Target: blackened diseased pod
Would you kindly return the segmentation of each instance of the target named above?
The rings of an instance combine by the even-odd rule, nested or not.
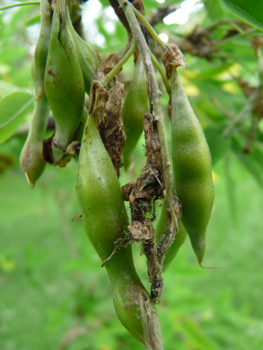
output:
[[[171,68],[171,88],[172,110],[172,124],[171,128],[172,138],[172,160],[174,172],[175,186],[179,198],[182,204],[182,221],[190,238],[193,249],[201,266],[205,252],[206,246],[206,230],[210,218],[213,205],[214,195],[212,176],[211,157],[209,148],[202,128],[191,106],[185,91],[181,83],[175,68]]]
[[[162,271],[164,272],[170,264],[177,254],[178,251],[185,241],[187,234],[187,233],[182,223],[182,220],[178,220],[179,232],[176,233],[175,238],[171,245],[170,246],[164,254],[164,259],[162,263]],[[156,227],[156,235],[155,240],[156,238],[156,244],[158,244],[159,249],[162,245],[163,240],[167,234],[168,226],[168,222],[166,209],[166,205],[167,204],[163,203],[158,221]],[[163,256],[163,254],[160,255]]]
[[[82,72],[84,80],[85,86],[85,90],[89,95],[90,91],[91,82],[97,70],[99,65],[99,61],[98,57],[95,52],[78,34],[75,30],[72,24],[68,11],[67,12],[67,24],[70,37],[74,45],[74,49],[80,65]]]
[[[32,189],[35,185],[35,183],[43,173],[46,163],[43,157],[42,151],[43,149],[42,143],[45,136],[45,132],[46,130],[48,117],[50,109],[48,101],[45,93],[40,99],[35,101],[35,108],[33,114],[27,139],[20,156],[20,166],[22,170],[25,174],[29,184]],[[33,60],[31,70],[32,68],[32,76],[36,84],[35,75],[35,62]]]
[[[102,261],[105,261],[111,254],[114,249],[114,242],[125,237],[124,232],[128,225],[128,219],[119,182],[113,165],[100,137],[93,114],[89,115],[82,141],[79,158],[76,189],[78,201],[80,206],[86,232],[90,240]],[[162,344],[161,336],[158,332],[160,328],[158,315],[151,305],[148,293],[145,290],[135,270],[131,249],[130,245],[128,248],[121,247],[107,263],[106,268],[111,281],[114,304],[117,315],[122,323],[134,337],[140,341],[147,349],[163,349]]]
[[[53,153],[50,157],[55,165],[65,166],[65,162],[63,158],[67,147],[71,141],[74,134],[80,122],[82,116],[84,104],[84,98],[85,90],[82,72],[76,54],[74,47],[67,30],[66,0],[57,0],[54,4],[51,35],[45,75],[45,89],[53,115],[56,124],[56,128],[51,147]]]
[[[149,109],[148,96],[148,81],[144,69],[142,60],[137,60],[135,68],[134,73],[133,79],[129,87],[127,95],[125,99],[124,104],[122,110],[122,114],[123,122],[127,138],[125,146],[123,150],[123,161],[125,169],[127,169],[131,162],[131,155],[143,131],[143,122],[145,113],[147,113]]]
[[[35,50],[34,54],[35,66],[35,82],[34,80],[35,88],[35,99],[38,100],[45,94],[44,81],[44,77],[47,57],[48,55],[49,44],[51,32],[51,17],[50,4],[48,0],[41,0],[40,5],[40,11],[41,21],[40,32],[37,44]]]

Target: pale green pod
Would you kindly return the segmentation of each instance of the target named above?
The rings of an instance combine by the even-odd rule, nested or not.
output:
[[[62,166],[64,166],[63,156],[67,147],[72,140],[72,138],[80,122],[83,111],[85,90],[83,76],[75,51],[74,46],[67,31],[66,18],[66,1],[62,0],[57,0],[54,6],[51,35],[45,75],[45,89],[56,125],[56,128],[52,146],[53,150],[53,160],[55,165],[60,163],[62,159]]]
[[[39,99],[43,96],[45,92],[44,85],[44,77],[47,57],[51,32],[51,18],[50,5],[48,0],[41,0],[40,5],[40,11],[41,21],[40,32],[37,44],[35,49],[34,56],[36,70],[35,75],[35,79],[34,83],[35,87],[35,99]]]
[[[174,172],[175,185],[176,193],[182,204],[182,222],[190,238],[192,246],[197,257],[199,264],[201,265],[205,253],[206,243],[206,231],[213,207],[214,195],[212,176],[212,169],[210,152],[203,130],[193,110],[175,69],[174,69],[171,75],[172,120],[171,130],[172,138],[172,160]]]
[[[79,158],[76,188],[77,196],[81,211],[85,229],[90,240],[102,261],[106,260],[111,254],[114,249],[116,240],[125,237],[124,232],[128,225],[128,218],[125,207],[119,182],[111,160],[103,144],[93,115],[89,115],[82,142]],[[146,346],[154,342],[159,344],[158,349],[163,349],[161,340],[159,319],[157,314],[150,303],[149,296],[141,282],[136,272],[133,261],[131,246],[126,247],[121,247],[105,265],[111,282],[113,299],[116,313],[121,322],[133,336]],[[151,321],[156,322],[156,325],[150,323],[148,318],[152,315]]]
[[[89,95],[90,89],[92,79],[95,75],[99,65],[99,60],[97,55],[93,49],[81,38],[75,30],[73,26],[68,11],[67,14],[67,24],[70,37],[73,43],[75,52],[79,62],[82,72],[84,80],[85,86],[85,90]]]
[[[145,113],[147,113],[149,108],[148,97],[148,81],[144,70],[143,61],[138,60],[135,67],[133,79],[131,83],[126,97],[124,103],[122,110],[122,115],[126,136],[126,142],[125,146],[123,150],[123,159],[124,167],[127,169],[130,164],[131,160],[131,155],[143,131],[143,122]]]
[[[25,174],[29,184],[32,189],[35,185],[35,183],[43,173],[46,163],[43,157],[42,151],[43,149],[42,142],[45,137],[45,133],[47,125],[48,117],[50,109],[48,101],[45,93],[40,99],[35,102],[35,107],[29,130],[28,136],[25,144],[21,152],[20,159],[20,166],[22,170]],[[34,66],[34,60],[33,63]]]

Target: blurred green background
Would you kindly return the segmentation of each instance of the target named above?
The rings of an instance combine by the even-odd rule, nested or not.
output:
[[[253,152],[246,156],[242,155],[243,134],[237,131],[230,140],[221,139],[222,132],[230,123],[225,116],[211,101],[214,97],[235,117],[247,100],[232,75],[237,74],[254,86],[258,84],[257,61],[248,39],[244,37],[222,44],[220,53],[227,55],[228,60],[223,63],[219,56],[210,61],[186,53],[189,70],[181,72],[183,82],[190,97],[191,102],[204,128],[212,152],[215,192],[215,203],[207,234],[207,250],[204,266],[221,266],[217,269],[200,269],[188,239],[164,275],[165,288],[162,300],[157,307],[161,319],[165,350],[261,350],[263,343],[263,281],[261,269],[263,262],[262,210],[263,206],[263,155],[261,123],[253,147]],[[17,134],[0,146],[0,350],[64,349],[75,350],[139,350],[143,347],[125,330],[116,317],[111,296],[111,288],[105,268],[100,268],[100,261],[84,232],[81,219],[71,222],[72,218],[80,213],[75,194],[76,164],[73,160],[64,168],[57,168],[47,165],[45,172],[34,189],[30,189],[18,163],[19,155],[26,138],[22,127]],[[29,69],[39,29],[38,8],[27,6],[0,13],[0,98],[17,89],[31,90]],[[91,37],[91,44],[105,57],[112,51],[120,53],[126,43],[127,35],[117,20],[112,20],[107,0],[99,2],[91,0],[85,6],[95,34],[91,35],[87,29],[85,33]],[[204,25],[223,17],[231,17],[217,0],[208,0],[199,11],[192,11],[187,25],[159,23],[155,28],[160,32],[165,32],[169,37],[182,36],[183,29],[189,31],[198,20]],[[121,184],[134,180],[145,163],[142,138],[134,151],[134,162],[126,175],[122,169]],[[145,258],[140,255],[140,245],[133,245],[135,263],[141,278],[149,291]],[[168,1],[145,1],[147,14],[161,3],[165,5]],[[133,63],[129,60],[121,76],[131,78]],[[162,102],[165,112],[168,98],[163,94]],[[114,32],[106,24],[115,22]],[[91,15],[91,7],[97,8],[97,14]],[[167,136],[169,134],[169,121],[166,115]],[[243,126],[245,131],[249,130],[249,122]],[[27,128],[29,115],[23,127]],[[0,1],[1,6],[9,1]]]
[[[120,324],[115,314],[111,296],[111,288],[105,269],[100,267],[100,261],[84,232],[81,220],[70,222],[79,212],[75,191],[76,164],[72,161],[64,170],[49,166],[33,191],[29,187],[16,162],[15,166],[0,175],[0,206],[1,210],[0,229],[0,349],[72,349],[76,350],[93,349],[105,350],[142,348]],[[263,195],[257,184],[252,180],[247,171],[230,153],[227,165],[223,159],[215,166],[215,203],[207,234],[207,250],[204,266],[221,265],[219,269],[201,269],[198,265],[188,239],[164,275],[165,288],[162,301],[158,307],[165,341],[165,350],[185,350],[236,349],[259,350],[263,342],[263,306],[262,295],[263,283],[261,269],[263,258],[260,250],[263,245],[262,224]],[[234,223],[230,208],[226,172],[229,166],[233,177],[236,206],[236,221]],[[134,249],[136,265],[145,284],[148,288],[146,263],[140,255],[140,247],[135,244]],[[13,138],[1,148],[10,153],[17,159],[23,140]],[[136,152],[143,151],[139,144]]]

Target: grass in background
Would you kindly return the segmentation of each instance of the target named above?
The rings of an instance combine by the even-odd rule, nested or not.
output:
[[[75,192],[75,179],[76,167],[73,161],[64,169],[58,169],[48,166],[45,173],[37,184],[35,189],[31,190],[18,166],[0,176],[0,348],[6,350],[44,350],[48,349],[95,350],[144,349],[120,324],[115,314],[111,297],[111,290],[105,269],[100,267],[100,261],[86,236],[80,219],[71,224],[71,219],[79,213]],[[165,290],[162,301],[158,308],[161,319],[166,350],[259,350],[263,343],[263,312],[261,267],[263,263],[261,249],[263,245],[262,220],[263,194],[248,174],[230,153],[230,173],[234,184],[232,206],[229,206],[225,160],[220,161],[214,169],[217,175],[215,186],[215,204],[207,235],[207,250],[204,266],[220,265],[221,269],[202,270],[198,265],[188,240],[164,275]],[[143,257],[139,257],[140,246],[135,246],[134,250],[140,275],[149,289]],[[233,221],[233,210],[237,219]]]

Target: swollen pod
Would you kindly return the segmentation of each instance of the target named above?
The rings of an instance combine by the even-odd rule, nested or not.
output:
[[[143,124],[144,116],[148,111],[148,83],[142,62],[138,60],[135,67],[134,76],[129,88],[123,107],[122,111],[122,115],[126,136],[126,142],[125,146],[123,150],[123,159],[124,167],[127,169],[130,163],[130,158],[131,154],[135,147],[143,131]]]
[[[171,134],[172,132],[172,160],[174,172],[175,186],[178,196],[182,204],[182,222],[190,238],[192,246],[197,257],[199,264],[201,265],[205,252],[206,242],[206,230],[210,218],[213,205],[214,195],[212,177],[211,157],[208,145],[202,128],[193,110],[175,69],[174,68],[171,77],[172,118]]]
[[[39,179],[43,172],[45,167],[46,162],[43,157],[43,139],[45,138],[45,134],[50,110],[49,104],[45,92],[39,99],[35,101],[35,106],[33,114],[31,121],[27,139],[24,145],[20,155],[20,165],[21,169],[25,174],[29,184],[32,189],[35,185],[35,182]],[[37,84],[39,81],[36,72],[37,72],[35,59],[33,61],[31,67],[31,73],[34,83],[36,93],[37,91]]]
[[[128,219],[119,182],[112,163],[100,137],[93,115],[89,115],[82,142],[79,158],[76,189],[78,201],[80,206],[86,232],[90,240],[102,261],[106,260],[111,254],[115,246],[116,240],[125,236],[124,232],[128,225]],[[130,245],[128,248],[120,247],[110,260],[105,265],[111,281],[114,304],[117,315],[122,323],[136,339],[145,345],[149,342],[153,342],[152,338],[157,336],[151,328],[147,314],[152,315],[157,325],[159,319],[149,300],[149,295],[145,290],[135,270],[131,249]]]
[[[99,65],[99,61],[98,57],[95,52],[78,34],[75,30],[73,26],[68,11],[67,13],[67,24],[70,37],[73,43],[75,52],[79,62],[82,72],[84,80],[85,86],[85,90],[89,95],[90,91],[91,81],[95,74]]]
[[[74,134],[80,122],[82,116],[84,104],[84,95],[85,93],[84,82],[80,66],[76,55],[75,50],[67,30],[66,19],[66,0],[57,0],[54,5],[51,35],[45,75],[45,90],[56,125],[55,134],[52,141],[53,163],[64,166],[63,157],[64,153]]]
[[[34,54],[35,68],[35,79],[34,83],[35,87],[35,97],[38,101],[45,93],[44,84],[44,77],[47,57],[51,32],[51,16],[50,5],[48,0],[41,0],[40,5],[40,11],[41,21],[40,32],[37,44],[35,50]]]
[[[20,166],[22,170],[25,174],[27,178],[29,184],[32,189],[35,185],[35,183],[43,173],[46,163],[43,157],[42,150],[43,149],[42,144],[45,134],[47,123],[48,114],[50,109],[47,99],[44,94],[41,99],[35,102],[35,107],[33,115],[31,122],[30,128],[26,142],[21,152],[20,159]]]

